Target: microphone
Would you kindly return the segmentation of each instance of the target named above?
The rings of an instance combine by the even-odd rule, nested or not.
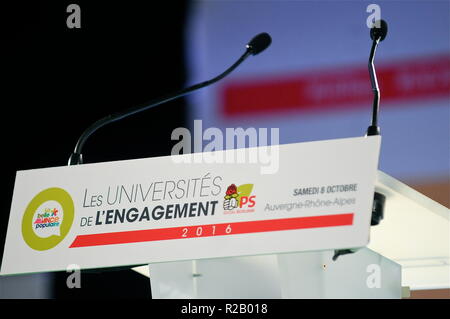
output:
[[[256,36],[247,44],[246,48],[251,51],[253,55],[256,55],[263,51],[269,46],[270,46],[272,40],[271,39],[270,35],[267,33],[261,33]]]
[[[380,135],[380,129],[378,126],[378,119],[379,107],[380,93],[376,73],[373,61],[378,44],[385,39],[388,29],[387,23],[383,20],[377,20],[374,24],[370,30],[370,36],[373,41],[370,53],[368,66],[370,77],[372,89],[374,96],[373,102],[372,119],[371,125],[367,128],[367,136]]]
[[[371,39],[375,41],[375,40],[379,39],[380,42],[384,40],[387,34],[388,28],[387,24],[385,20],[378,20],[377,22],[376,20],[370,31],[370,35]],[[379,25],[379,27],[376,26]]]
[[[108,124],[112,123],[162,104],[176,99],[186,95],[194,91],[210,85],[220,80],[226,76],[239,66],[241,63],[251,55],[257,55],[269,47],[272,41],[270,35],[267,33],[260,33],[250,40],[250,41],[246,46],[246,50],[242,56],[237,61],[221,74],[211,79],[194,85],[176,92],[151,101],[143,105],[139,105],[117,113],[111,114],[95,122],[84,131],[78,140],[74,150],[69,159],[68,165],[75,165],[83,163],[82,154],[82,149],[86,141],[90,135],[100,128]]]

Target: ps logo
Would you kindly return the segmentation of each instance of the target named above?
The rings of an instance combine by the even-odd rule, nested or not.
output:
[[[75,4],[71,4],[67,6],[66,12],[71,14],[67,17],[66,22],[66,24],[69,29],[77,28],[77,29],[81,28],[81,9],[79,5]]]
[[[244,206],[246,206],[250,208],[254,207],[256,203],[255,200],[256,196],[254,195],[252,196],[241,196],[239,203],[239,207],[242,208]]]

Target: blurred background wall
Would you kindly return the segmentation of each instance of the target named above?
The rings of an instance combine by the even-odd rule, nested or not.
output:
[[[446,1],[194,1],[189,17],[189,27],[186,37],[190,83],[205,79],[221,72],[241,54],[246,43],[257,33],[266,32],[272,35],[273,43],[266,51],[246,61],[234,74],[215,86],[190,97],[190,119],[202,119],[204,127],[280,127],[280,144],[327,139],[362,136],[369,125],[373,98],[367,66],[371,43],[366,21],[371,13],[366,11],[370,3],[378,4],[381,10],[381,18],[388,22],[389,29],[387,37],[378,47],[375,60],[381,94],[381,108],[379,122],[383,139],[379,169],[415,188],[449,208],[450,190],[449,184],[450,54],[450,3]]]

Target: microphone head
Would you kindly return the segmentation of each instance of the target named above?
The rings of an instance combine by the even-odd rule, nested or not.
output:
[[[272,41],[272,40],[269,34],[264,32],[257,35],[246,45],[247,51],[249,51],[252,55],[256,55],[263,51],[268,47],[269,47]]]
[[[371,39],[375,41],[375,40],[379,39],[380,42],[384,40],[387,34],[388,28],[386,21],[381,19],[381,20],[376,21],[370,30],[370,35]],[[379,27],[375,27],[378,25],[379,25]]]

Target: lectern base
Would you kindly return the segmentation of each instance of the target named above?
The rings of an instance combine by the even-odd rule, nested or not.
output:
[[[343,256],[336,261],[332,261],[333,252],[329,251],[241,257],[150,264],[149,269],[153,298],[157,299],[180,298],[221,298],[226,299],[265,298],[269,299],[284,298],[401,298],[401,266],[367,248],[363,248],[355,253]]]

